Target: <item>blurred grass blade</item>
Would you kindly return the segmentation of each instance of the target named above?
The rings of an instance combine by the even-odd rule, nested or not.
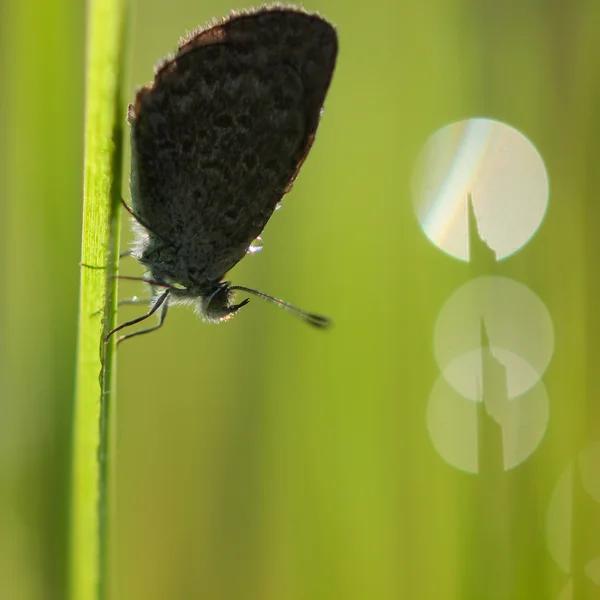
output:
[[[124,118],[124,105],[121,92],[124,68],[127,0],[93,0],[90,5],[88,16],[84,184],[82,261],[81,279],[72,477],[70,559],[70,597],[74,600],[102,600],[105,596],[107,573],[109,474],[111,406],[114,401],[114,343],[104,344],[104,333],[114,325],[116,306],[116,280],[109,277],[117,270],[119,229],[119,203],[121,192],[122,139]]]

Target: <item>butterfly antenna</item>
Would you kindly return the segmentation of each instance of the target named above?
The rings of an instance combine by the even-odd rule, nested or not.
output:
[[[247,292],[272,303],[289,312],[312,326],[322,329],[326,329],[332,325],[332,321],[327,317],[306,311],[295,306],[283,300],[274,297],[254,289],[253,289],[238,285],[229,287],[230,290],[238,290]]]

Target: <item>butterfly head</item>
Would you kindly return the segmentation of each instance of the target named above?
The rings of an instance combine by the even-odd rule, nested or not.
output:
[[[214,323],[218,323],[229,320],[239,309],[249,303],[248,297],[238,304],[233,304],[233,293],[230,286],[230,282],[220,282],[208,293],[201,296],[197,305],[197,311],[202,318],[206,321]]]

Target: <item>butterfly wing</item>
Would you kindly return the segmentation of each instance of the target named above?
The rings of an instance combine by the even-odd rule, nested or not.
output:
[[[238,14],[194,33],[181,43],[177,54],[158,69],[153,84],[140,90],[130,114],[132,145],[131,193],[134,211],[155,237],[160,239],[178,258],[173,263],[173,280],[207,282],[218,280],[244,256],[249,245],[261,232],[281,198],[290,188],[313,142],[325,96],[331,80],[337,54],[337,36],[334,28],[321,18],[298,9],[272,7],[251,13]]]

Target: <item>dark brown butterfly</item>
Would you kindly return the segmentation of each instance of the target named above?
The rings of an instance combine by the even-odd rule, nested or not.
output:
[[[144,320],[160,309],[159,325],[124,336],[120,340],[154,330],[163,324],[169,304],[192,304],[202,319],[217,323],[228,319],[250,301],[233,302],[233,290],[242,290],[271,301],[303,318],[307,322],[322,329],[331,323],[328,318],[301,310],[270,295],[223,281],[226,272],[245,256],[250,245],[259,235],[284,195],[289,191],[313,143],[323,104],[334,70],[338,48],[336,29],[321,17],[297,8],[276,5],[235,13],[182,39],[177,53],[159,66],[152,84],[140,89],[128,113],[132,144],[131,188],[133,225],[137,239],[130,253],[147,268],[145,281],[151,285],[154,294],[149,312],[116,328],[107,335]]]

